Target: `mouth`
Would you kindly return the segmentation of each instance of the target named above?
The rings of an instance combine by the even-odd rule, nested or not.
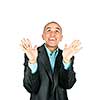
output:
[[[52,41],[56,41],[56,38],[50,38],[47,40]]]

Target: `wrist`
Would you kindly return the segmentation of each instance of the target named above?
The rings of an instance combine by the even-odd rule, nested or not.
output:
[[[36,62],[36,60],[29,60],[30,65],[31,64],[35,64]]]
[[[69,63],[70,61],[70,59],[68,58],[63,58],[64,63]]]

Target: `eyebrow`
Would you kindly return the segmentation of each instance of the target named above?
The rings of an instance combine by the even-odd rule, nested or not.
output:
[[[56,29],[60,31],[62,34],[62,28],[57,26]],[[50,26],[46,26],[48,27],[44,28],[44,31],[52,28]]]
[[[58,27],[55,28],[61,31],[62,30]]]
[[[58,27],[55,28],[61,31],[62,30]],[[46,29],[51,29],[51,27],[47,27]]]
[[[45,29],[50,29],[52,27],[48,27]]]

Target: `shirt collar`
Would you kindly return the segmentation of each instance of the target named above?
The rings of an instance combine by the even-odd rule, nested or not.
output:
[[[55,54],[55,57],[58,53],[58,48],[52,52],[46,47],[46,44],[44,45],[49,56],[52,56],[50,55]]]

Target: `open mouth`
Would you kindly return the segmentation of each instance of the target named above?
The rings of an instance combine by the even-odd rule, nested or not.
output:
[[[49,41],[55,41],[57,39],[55,38],[49,38]]]

